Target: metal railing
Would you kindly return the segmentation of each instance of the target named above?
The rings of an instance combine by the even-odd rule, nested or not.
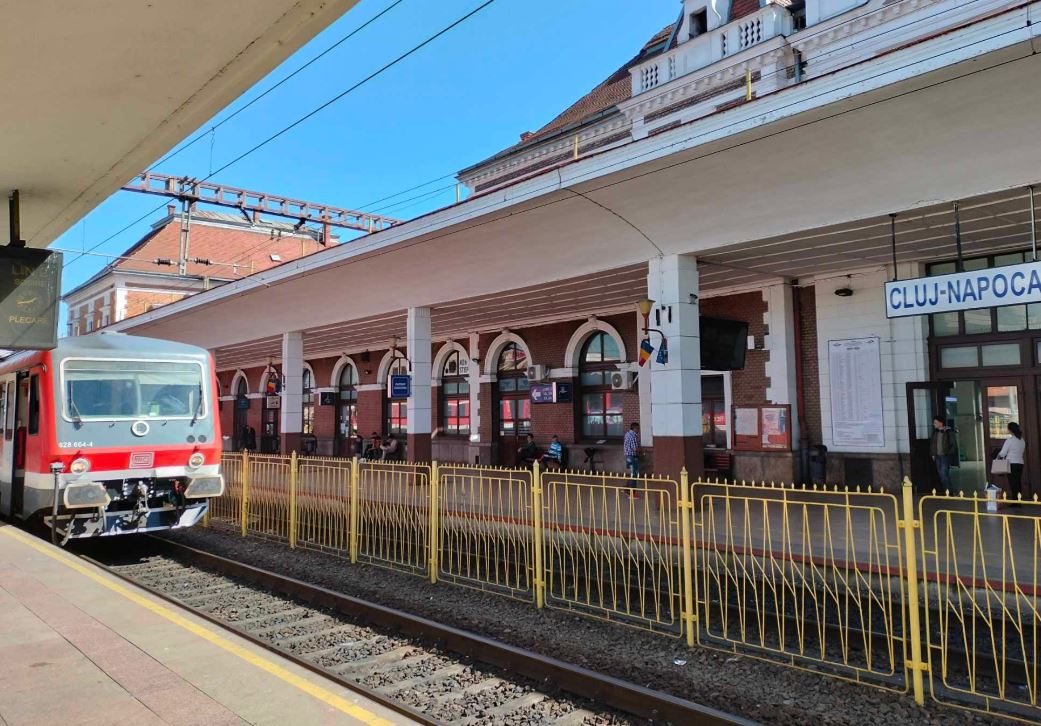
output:
[[[905,479],[899,495],[874,489],[708,482],[619,475],[470,466],[224,454],[225,495],[212,503],[211,524],[234,526],[244,536],[253,535],[456,584],[676,637],[685,636],[689,644],[721,649],[911,695],[922,705],[926,692],[943,704],[1030,721],[1041,721],[1041,503],[978,499],[933,494],[915,501],[911,482]]]
[[[679,636],[682,631],[682,573],[680,565],[679,518],[674,495],[678,488],[675,480],[563,471],[551,471],[542,475],[546,585],[546,604],[552,607],[583,611],[602,618]]]
[[[826,671],[838,676],[905,691],[905,595],[903,581],[903,547],[898,536],[899,508],[896,496],[882,492],[841,489],[804,490],[785,486],[693,484],[692,500],[696,502],[697,588],[701,618],[697,632],[697,642],[734,651],[744,651],[794,666]]]
[[[537,477],[535,470],[500,469],[441,464],[438,468],[439,480],[437,527],[438,538],[436,579],[446,580],[528,601],[535,599],[534,577],[534,481]]]

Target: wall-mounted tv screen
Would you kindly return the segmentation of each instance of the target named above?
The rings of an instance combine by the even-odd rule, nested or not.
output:
[[[748,326],[747,322],[705,317],[700,317],[700,336],[701,366],[702,370],[723,371],[739,370],[744,369],[748,335]]]

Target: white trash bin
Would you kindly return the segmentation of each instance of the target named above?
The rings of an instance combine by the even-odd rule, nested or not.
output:
[[[985,491],[986,499],[986,512],[996,512],[998,509],[998,497],[1001,490],[1000,488],[993,484],[988,484]]]

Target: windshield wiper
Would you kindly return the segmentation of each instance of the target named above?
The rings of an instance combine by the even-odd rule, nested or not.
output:
[[[70,398],[69,402],[70,404],[70,411],[72,415],[74,424],[77,428],[82,426],[83,421],[80,413],[76,405],[74,400]]]
[[[198,419],[203,406],[203,392],[201,383],[198,388],[199,400],[198,404],[195,409],[193,416],[190,423],[191,426],[194,426]]]

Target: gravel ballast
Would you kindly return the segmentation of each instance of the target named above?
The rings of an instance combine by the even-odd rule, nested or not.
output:
[[[926,707],[918,707],[910,697],[752,658],[725,653],[702,647],[687,647],[685,641],[550,608],[538,610],[533,605],[447,583],[432,584],[422,578],[367,564],[352,565],[341,558],[304,549],[291,550],[282,543],[245,538],[225,529],[198,527],[164,534],[169,539],[225,557],[457,627],[728,712],[768,724],[933,724],[1010,723],[1003,719],[936,704],[927,698]]]

